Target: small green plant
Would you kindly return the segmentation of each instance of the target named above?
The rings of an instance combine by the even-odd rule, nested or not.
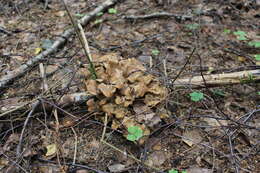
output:
[[[260,91],[259,90],[258,95],[260,95]]]
[[[156,56],[159,55],[160,51],[156,49],[153,49],[152,51],[152,55]]]
[[[185,25],[186,28],[190,30],[194,30],[198,29],[200,25],[196,23],[192,24],[189,24]]]
[[[99,17],[101,16],[105,13],[102,12],[100,12],[95,15]]]
[[[193,92],[189,94],[190,97],[192,101],[197,102],[203,99],[204,98],[204,94],[200,92]]]
[[[224,31],[222,31],[226,34],[230,34],[231,32],[231,30],[229,29],[224,29]]]
[[[247,44],[250,46],[252,46],[256,48],[260,48],[260,41],[251,41]]]
[[[140,127],[136,126],[130,126],[129,128],[128,126],[128,130],[127,128],[128,132],[127,139],[130,141],[135,141],[140,139],[143,135],[143,131]]]
[[[178,173],[178,170],[172,169],[167,172],[169,173]],[[187,173],[187,171],[181,171],[181,173]]]
[[[242,41],[247,40],[246,35],[247,35],[246,32],[238,30],[238,31],[233,32],[233,33],[237,38],[238,40]]]
[[[103,20],[101,19],[96,19],[94,22],[94,24],[99,24],[103,22]]]
[[[172,169],[167,172],[169,173],[178,173],[178,171],[174,169]]]
[[[254,54],[254,58],[258,61],[260,61],[260,54],[256,54],[255,56]]]
[[[108,11],[109,14],[117,14],[117,10],[114,8],[109,8]]]

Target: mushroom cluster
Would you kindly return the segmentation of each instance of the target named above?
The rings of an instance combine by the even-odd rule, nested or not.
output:
[[[116,129],[119,128],[127,128],[131,126],[139,126],[143,131],[145,135],[149,135],[152,127],[161,121],[161,115],[154,110],[157,105],[165,99],[167,93],[167,89],[161,85],[155,77],[147,73],[145,68],[140,61],[133,58],[125,59],[115,54],[109,54],[104,56],[94,59],[95,68],[98,79],[94,80],[90,78],[92,74],[88,73],[85,82],[87,92],[92,95],[96,96],[96,100],[92,99],[87,101],[88,110],[90,111],[101,110],[109,116],[112,117],[112,128]]]

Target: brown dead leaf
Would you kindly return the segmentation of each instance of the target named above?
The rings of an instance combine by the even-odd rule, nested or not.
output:
[[[144,162],[148,165],[152,167],[157,167],[162,166],[162,164],[166,161],[167,157],[165,152],[161,151],[154,151],[154,152],[149,155],[148,154],[148,159]]]
[[[161,121],[160,117],[155,114],[147,105],[141,103],[137,103],[133,105],[133,109],[136,113],[136,118],[139,123],[143,123],[150,127],[152,127],[157,124]]]
[[[108,168],[110,172],[114,172],[115,173],[124,171],[125,167],[125,165],[121,164],[115,164],[108,166]]]
[[[107,85],[103,83],[102,83],[98,85],[98,89],[102,92],[104,96],[108,97],[112,97],[116,90],[116,88],[115,87],[111,85]]]
[[[201,136],[199,131],[197,130],[188,130],[190,131],[186,131],[183,135],[182,139],[183,141],[184,142],[191,147],[193,145],[201,142],[203,139]]]
[[[188,173],[212,173],[212,170],[211,169],[203,168],[195,167],[191,167],[193,168],[190,168],[186,170],[187,172]]]
[[[51,144],[46,146],[47,151],[45,155],[46,156],[48,157],[53,155],[57,152],[57,148],[56,144]]]

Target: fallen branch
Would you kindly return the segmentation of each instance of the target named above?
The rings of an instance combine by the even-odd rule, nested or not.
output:
[[[130,15],[132,16],[125,16],[122,18],[130,20],[147,19],[155,18],[166,17],[173,17],[179,20],[183,20],[192,19],[193,16],[186,15],[182,15],[170,13],[164,12],[157,12],[159,13],[155,13],[144,15],[136,16]]]
[[[196,76],[189,78],[181,79],[177,79],[174,83],[173,85],[176,87],[180,87],[189,86],[193,88],[198,88],[208,86],[214,87],[213,86],[229,85],[233,84],[252,83],[260,80],[260,69],[256,69],[258,70],[252,70],[236,72],[232,73],[214,74],[210,75]],[[205,83],[204,81],[205,78]]]
[[[253,70],[243,71],[231,73],[216,74],[210,75],[205,75],[203,76],[205,80],[207,88],[208,87],[213,87],[227,85],[237,84],[250,83],[254,83],[260,81],[260,69],[256,69],[258,70]],[[68,94],[61,97],[61,98],[57,104],[57,106],[61,107],[65,107],[74,104],[81,103],[85,102],[91,98],[95,97],[85,92],[81,92],[83,93],[78,93]],[[179,79],[178,79],[173,83],[174,87],[180,88],[184,88],[188,86],[192,88],[201,88],[205,87],[205,84],[203,79],[202,76],[195,76],[191,78]],[[28,109],[28,106],[32,105],[30,104],[29,104],[22,106],[18,99],[16,100],[12,100],[8,101],[8,98],[7,100],[0,102],[0,117],[2,117],[11,113],[10,109],[11,110],[16,110],[24,108]],[[9,102],[10,104],[5,104]]]
[[[41,61],[47,56],[58,51],[58,48],[61,48],[65,43],[68,38],[74,33],[74,29],[69,29],[65,31],[64,31],[62,35],[55,41],[51,47],[40,54],[27,61],[27,62],[16,69],[12,71],[11,71],[6,75],[5,75],[0,78],[0,89],[4,88],[11,82],[17,78],[23,76],[25,73],[27,71],[32,67],[36,65]],[[104,2],[99,6],[79,20],[79,23],[84,26],[85,25],[94,17],[96,16],[96,14],[104,10],[110,6],[118,2],[120,0],[107,0]]]

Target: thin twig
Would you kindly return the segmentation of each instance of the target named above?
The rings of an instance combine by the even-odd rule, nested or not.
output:
[[[76,162],[77,148],[78,139],[77,134],[73,127],[71,127],[72,130],[74,134],[75,138],[75,142],[74,146],[75,144],[74,150],[73,163],[74,165]]]
[[[105,134],[107,126],[107,122],[108,116],[109,115],[105,114],[105,118],[103,131],[102,134],[101,141],[104,141]]]
[[[192,52],[191,53],[186,62],[180,71],[177,75],[172,81],[171,83],[174,84],[174,83],[178,78],[184,70],[187,65],[190,61],[193,56],[194,52],[195,52],[196,48],[193,48]]]
[[[27,125],[31,116],[38,105],[39,105],[40,101],[38,99],[32,106],[32,108],[27,117],[24,123],[24,125],[20,136],[18,146],[17,144],[17,149],[16,153],[18,158],[20,157],[21,149],[22,148],[23,136]]]
[[[80,44],[81,44],[85,54],[87,58],[87,60],[90,66],[89,69],[90,73],[91,72],[93,80],[94,79],[98,78],[97,77],[94,65],[92,62],[92,60],[88,46],[86,38],[84,38],[85,36],[84,32],[82,33],[83,30],[81,24],[75,21],[64,0],[60,0],[62,1],[65,8],[67,12],[76,33],[80,42]]]
[[[129,16],[125,16],[122,18],[130,20],[145,19],[157,18],[164,17],[173,17],[177,19],[182,20],[192,19],[193,16],[183,15],[174,14],[165,12],[156,12],[158,13],[146,14],[148,15],[133,16],[134,15]]]

